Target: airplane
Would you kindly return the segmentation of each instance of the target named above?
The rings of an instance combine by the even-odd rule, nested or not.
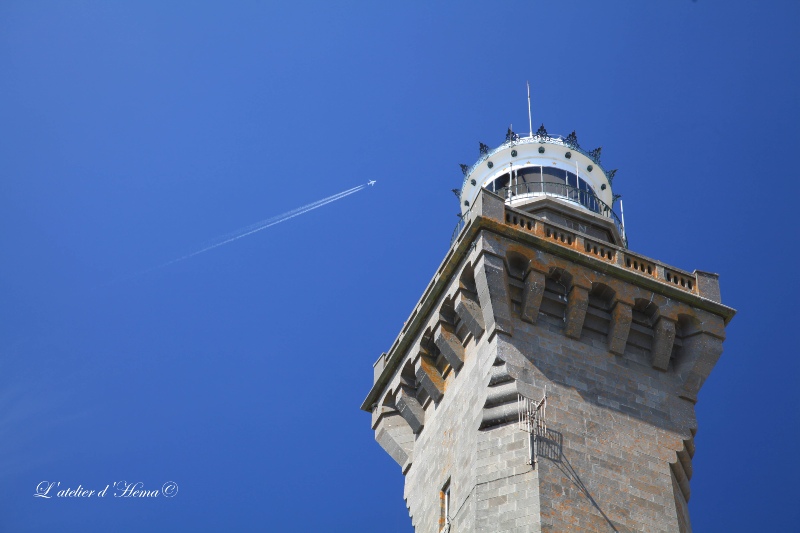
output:
[[[371,180],[367,182],[369,186],[374,186],[374,185],[376,182],[376,180]]]

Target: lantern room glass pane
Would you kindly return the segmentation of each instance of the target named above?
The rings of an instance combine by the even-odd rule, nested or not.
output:
[[[568,172],[567,173],[567,184],[571,187],[578,187],[577,182],[577,177],[574,173]]]
[[[544,167],[543,169],[544,181],[547,182],[564,184],[566,180],[566,172],[560,169],[552,167]]]

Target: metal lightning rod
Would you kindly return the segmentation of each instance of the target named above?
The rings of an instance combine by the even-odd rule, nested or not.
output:
[[[532,137],[532,124],[531,107],[530,88],[529,83],[530,82],[526,81],[527,88],[528,104],[529,126],[529,132],[530,130],[529,137],[533,138]]]

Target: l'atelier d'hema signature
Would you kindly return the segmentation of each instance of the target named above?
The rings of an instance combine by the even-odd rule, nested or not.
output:
[[[75,488],[68,487],[60,488],[61,482],[42,481],[36,486],[36,490],[33,496],[39,498],[90,498],[94,497],[105,498],[111,489],[110,494],[117,498],[150,498],[161,497],[172,498],[178,493],[178,484],[170,480],[163,484],[160,489],[146,489],[142,482],[129,483],[123,480],[107,485],[99,490],[85,488],[80,484]]]

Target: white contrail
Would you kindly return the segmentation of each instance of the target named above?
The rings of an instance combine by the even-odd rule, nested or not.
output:
[[[362,185],[349,190],[318,201],[255,224],[249,226],[227,235],[219,238],[213,243],[199,250],[173,260],[162,265],[158,269],[192,257],[260,231],[288,220],[360,191],[367,186]]]
[[[218,237],[203,244],[203,250],[188,255],[188,256],[177,259],[167,264],[192,256],[224,243],[221,241],[227,241],[248,234],[254,230],[264,229],[277,221],[287,220],[296,214],[301,214],[325,204],[343,197],[363,189],[367,185],[360,185],[353,188],[333,195],[328,197],[294,209],[282,214],[260,221],[227,234]]]
[[[185,260],[216,248],[291,219],[360,191],[368,186],[363,184],[292,210],[268,219],[266,219],[217,238],[212,241],[208,242],[205,246],[198,250],[157,266],[141,272],[133,277],[146,274],[153,271],[161,269],[178,262]]]

